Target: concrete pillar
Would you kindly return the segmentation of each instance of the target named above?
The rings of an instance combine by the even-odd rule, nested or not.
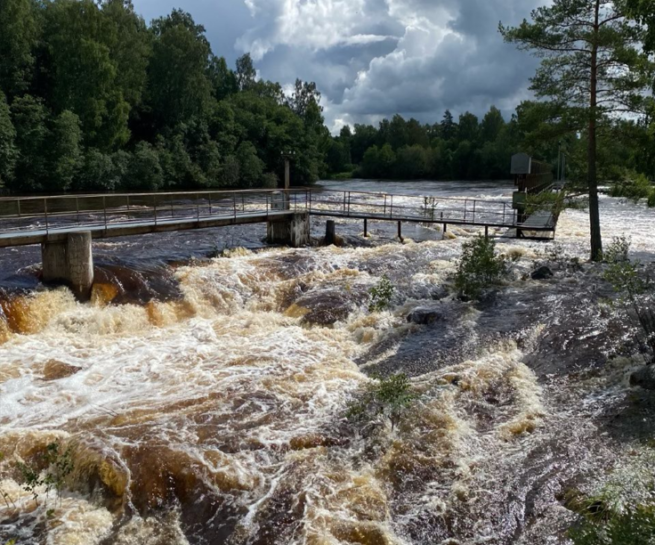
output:
[[[66,256],[66,241],[61,242],[48,242],[42,244],[42,279],[44,283],[66,283],[68,276],[68,270]]]
[[[84,301],[89,299],[94,278],[94,271],[92,249],[92,236],[90,232],[70,233],[65,241],[57,242],[47,242],[42,244],[42,266],[43,274],[42,278],[44,283],[68,285],[77,298]]]
[[[293,247],[299,247],[304,246],[310,243],[310,227],[309,214],[305,213],[290,214],[290,215],[280,218],[274,218],[268,221],[267,226],[267,241],[272,244],[278,244],[289,245]]]
[[[82,232],[78,233],[68,234],[67,248],[68,283],[76,297],[82,300],[89,300],[94,278],[94,269],[92,249],[92,236],[90,232]]]
[[[336,228],[335,221],[331,220],[327,220],[326,226],[325,245],[331,245],[335,243]]]

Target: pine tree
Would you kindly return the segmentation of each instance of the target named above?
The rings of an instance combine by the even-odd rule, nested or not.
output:
[[[532,81],[532,89],[540,99],[546,97],[561,106],[566,106],[581,122],[579,129],[586,125],[588,144],[587,156],[591,243],[591,256],[594,261],[602,258],[602,243],[599,208],[597,170],[597,129],[599,121],[609,113],[639,111],[645,101],[642,92],[652,81],[650,77],[651,67],[641,46],[644,35],[643,28],[628,18],[624,6],[612,0],[555,0],[551,6],[538,8],[532,12],[532,22],[524,21],[519,27],[511,28],[500,25],[500,30],[506,41],[518,44],[519,49],[534,51],[543,61]]]

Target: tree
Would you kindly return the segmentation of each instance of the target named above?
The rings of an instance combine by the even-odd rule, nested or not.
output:
[[[36,49],[39,32],[36,5],[33,0],[1,0],[0,5],[0,89],[4,91],[10,99],[27,91],[33,79],[35,61],[34,50]]]
[[[253,144],[249,142],[243,142],[237,150],[237,158],[239,163],[240,181],[240,186],[246,188],[256,187],[262,177],[265,166],[263,162],[257,155],[256,150]]]
[[[0,189],[7,183],[13,181],[14,171],[18,154],[15,143],[16,136],[16,132],[11,119],[9,106],[3,93],[0,90]]]
[[[555,0],[552,6],[538,8],[532,12],[533,23],[525,21],[518,27],[511,28],[500,25],[500,30],[506,41],[518,44],[519,49],[531,50],[544,59],[532,82],[532,88],[539,98],[548,97],[558,104],[566,106],[570,115],[574,115],[579,121],[579,130],[586,126],[588,145],[587,160],[592,260],[599,260],[602,256],[602,243],[598,195],[597,164],[597,126],[603,115],[617,112],[638,111],[644,102],[641,91],[651,83],[648,59],[640,47],[644,36],[643,28],[628,19],[624,6],[611,0]]]
[[[447,109],[440,124],[440,134],[442,139],[447,141],[454,139],[457,135],[457,125],[454,121],[452,113]]]
[[[505,124],[505,122],[500,111],[493,105],[485,115],[481,124],[480,130],[481,132],[481,137],[484,142],[494,142],[499,136],[501,131]]]
[[[128,172],[125,180],[128,187],[147,190],[158,190],[162,185],[164,180],[162,168],[156,150],[149,144],[145,142],[140,142],[136,147],[135,151],[130,159]]]
[[[49,174],[44,182],[45,188],[51,191],[66,191],[70,188],[82,162],[82,155],[80,146],[82,138],[82,133],[78,116],[67,110],[64,111],[52,121],[48,149]]]
[[[239,88],[237,80],[237,76],[234,71],[230,70],[224,57],[216,57],[214,56],[210,62],[209,71],[209,78],[212,86],[214,98],[220,101],[238,92]]]
[[[472,143],[477,142],[479,133],[479,121],[476,115],[469,112],[466,112],[459,116],[459,125],[458,136],[460,141],[468,141]]]
[[[77,2],[53,2],[46,4],[44,33],[47,44],[47,62],[43,68],[49,74],[48,102],[58,114],[68,109],[80,118],[87,143],[107,151],[126,144],[130,135],[127,125],[130,107],[119,84],[119,67],[111,55],[111,50],[108,44],[108,20],[97,5],[91,0],[81,0]],[[123,70],[129,70],[126,65],[130,62],[123,64]]]
[[[152,30],[154,37],[153,50],[148,71],[148,96],[157,125],[161,128],[171,128],[194,117],[205,117],[210,109],[212,93],[208,72],[211,51],[209,43],[204,35],[205,31],[204,27],[195,23],[191,15],[180,10],[173,10],[171,15],[153,21]]]
[[[247,53],[237,59],[236,64],[236,76],[238,88],[243,91],[250,89],[253,87],[256,80],[256,71],[250,53]]]
[[[389,125],[388,139],[387,141],[391,146],[394,151],[396,151],[402,147],[406,146],[408,141],[407,123],[401,115],[396,114],[393,117]]]
[[[14,126],[16,130],[16,146],[19,152],[19,156],[16,165],[14,181],[11,186],[14,189],[18,189],[23,192],[36,191],[42,190],[42,183],[47,174],[47,166],[45,158],[48,139],[47,119],[48,113],[42,101],[31,96],[27,95],[14,100],[11,106],[11,113]]]
[[[295,114],[304,119],[305,118],[310,107],[313,104],[317,105],[322,113],[323,109],[320,105],[321,95],[317,88],[316,83],[312,82],[304,82],[300,79],[296,79],[294,91],[291,97],[287,100],[287,104]]]

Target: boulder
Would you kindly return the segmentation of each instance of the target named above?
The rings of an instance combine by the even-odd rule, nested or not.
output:
[[[655,390],[655,365],[651,365],[649,366],[645,366],[636,371],[631,374],[630,379],[630,386],[638,386],[644,389],[649,390]]]
[[[537,269],[531,273],[531,278],[534,280],[543,280],[548,279],[553,277],[554,275],[551,269],[546,266],[542,266]]]
[[[436,322],[443,320],[444,316],[441,310],[431,307],[418,307],[411,312],[407,317],[407,322],[423,325],[430,325]]]

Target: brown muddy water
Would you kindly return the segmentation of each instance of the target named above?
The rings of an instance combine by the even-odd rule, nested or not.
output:
[[[564,506],[571,490],[592,492],[613,481],[631,483],[626,494],[641,493],[644,467],[652,468],[649,448],[655,425],[655,397],[628,387],[625,376],[645,359],[637,331],[622,313],[604,303],[612,295],[597,266],[586,263],[588,218],[584,211],[566,211],[559,225],[558,245],[500,238],[498,249],[513,261],[505,283],[475,304],[455,300],[447,289],[462,245],[475,232],[455,228],[445,241],[394,243],[394,225],[374,224],[372,239],[362,240],[360,223],[341,221],[338,229],[348,244],[344,247],[292,249],[262,247],[263,226],[133,237],[95,244],[97,282],[91,304],[78,304],[66,289],[45,289],[38,284],[39,248],[0,250],[0,543],[63,545],[127,544],[332,545],[567,543],[566,530],[578,517]],[[345,416],[375,373],[386,375],[397,372],[409,374],[418,399],[394,427],[386,421],[361,426]],[[655,219],[645,207],[607,198],[602,202],[605,236],[632,235],[634,256],[653,264]],[[56,441],[73,448],[74,467],[61,490],[35,497],[24,489],[17,462],[36,465],[47,445]],[[372,183],[353,182],[341,188],[507,199],[512,187],[494,184]],[[385,273],[396,287],[390,311],[368,311],[369,291]],[[436,318],[427,326],[408,322],[407,316],[417,309],[430,310]],[[532,281],[528,273],[546,262],[556,274],[552,280]],[[325,221],[315,221],[314,236],[320,237]]]

